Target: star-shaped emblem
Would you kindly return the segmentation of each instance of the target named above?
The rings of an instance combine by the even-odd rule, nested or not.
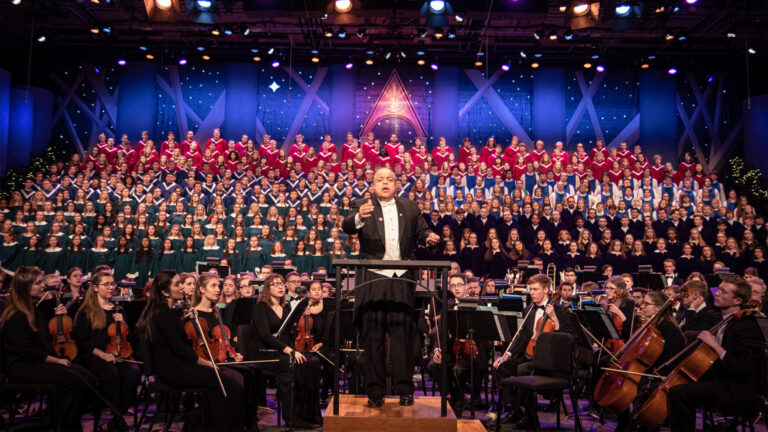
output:
[[[276,82],[277,81],[273,81],[269,87],[273,92],[273,93],[277,91],[280,87]]]

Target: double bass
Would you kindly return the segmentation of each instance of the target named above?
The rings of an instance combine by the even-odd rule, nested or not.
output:
[[[668,417],[668,406],[667,402],[670,389],[675,386],[697,382],[711,367],[718,358],[718,354],[708,345],[697,339],[686,347],[681,353],[671,359],[667,364],[671,363],[686,353],[689,353],[664,379],[655,389],[639,410],[634,414],[634,422],[648,430],[656,429]],[[731,321],[743,319],[758,312],[750,308],[741,310],[731,315],[708,331],[714,335]]]
[[[688,296],[688,290],[684,289],[674,296],[670,297],[658,311],[641,327],[632,336],[616,355],[610,369],[601,376],[596,385],[594,392],[594,398],[598,405],[617,413],[622,413],[629,409],[638,391],[641,378],[663,352],[665,341],[660,331],[656,328],[656,324],[664,311]]]
[[[53,348],[57,356],[61,358],[67,358],[73,361],[77,355],[77,347],[75,342],[71,337],[71,333],[73,326],[73,321],[67,314],[56,315],[56,316],[49,320],[48,326],[49,332],[52,338],[52,342]],[[61,289],[55,294],[57,307],[61,305]]]

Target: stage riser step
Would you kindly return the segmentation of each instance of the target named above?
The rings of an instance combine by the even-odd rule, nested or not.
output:
[[[348,432],[352,431],[381,432],[401,432],[415,430],[422,432],[458,432],[457,420],[452,410],[448,407],[448,416],[440,418],[440,398],[431,396],[415,397],[414,405],[406,407],[400,406],[398,397],[387,397],[382,408],[376,409],[367,407],[367,397],[359,395],[340,395],[339,415],[333,415],[333,398],[329,403],[328,407],[325,412],[323,427],[324,432]]]

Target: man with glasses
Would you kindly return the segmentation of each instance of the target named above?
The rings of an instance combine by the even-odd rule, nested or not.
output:
[[[301,286],[301,277],[299,273],[295,272],[291,272],[286,275],[285,283],[286,287],[286,302],[290,304],[292,308],[301,300],[302,296],[298,291]]]

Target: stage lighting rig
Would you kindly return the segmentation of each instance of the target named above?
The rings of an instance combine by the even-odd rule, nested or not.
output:
[[[352,8],[352,1],[350,0],[334,0],[334,10],[338,13],[345,13],[349,12]]]
[[[594,26],[598,23],[600,8],[600,2],[592,0],[590,1],[580,0],[573,2],[571,7],[568,11],[570,16],[570,26],[572,30],[576,30]]]
[[[181,12],[181,0],[144,0],[145,10],[150,21],[157,22],[175,22],[179,20]]]
[[[612,11],[607,13],[612,13],[613,17],[612,26],[613,29],[622,30],[636,27],[642,18],[643,10],[643,2],[638,0],[619,0],[616,4]]]
[[[443,27],[448,25],[448,16],[453,14],[453,9],[450,2],[441,0],[429,0],[424,2],[421,8],[421,15],[426,16],[426,25],[430,27]]]

